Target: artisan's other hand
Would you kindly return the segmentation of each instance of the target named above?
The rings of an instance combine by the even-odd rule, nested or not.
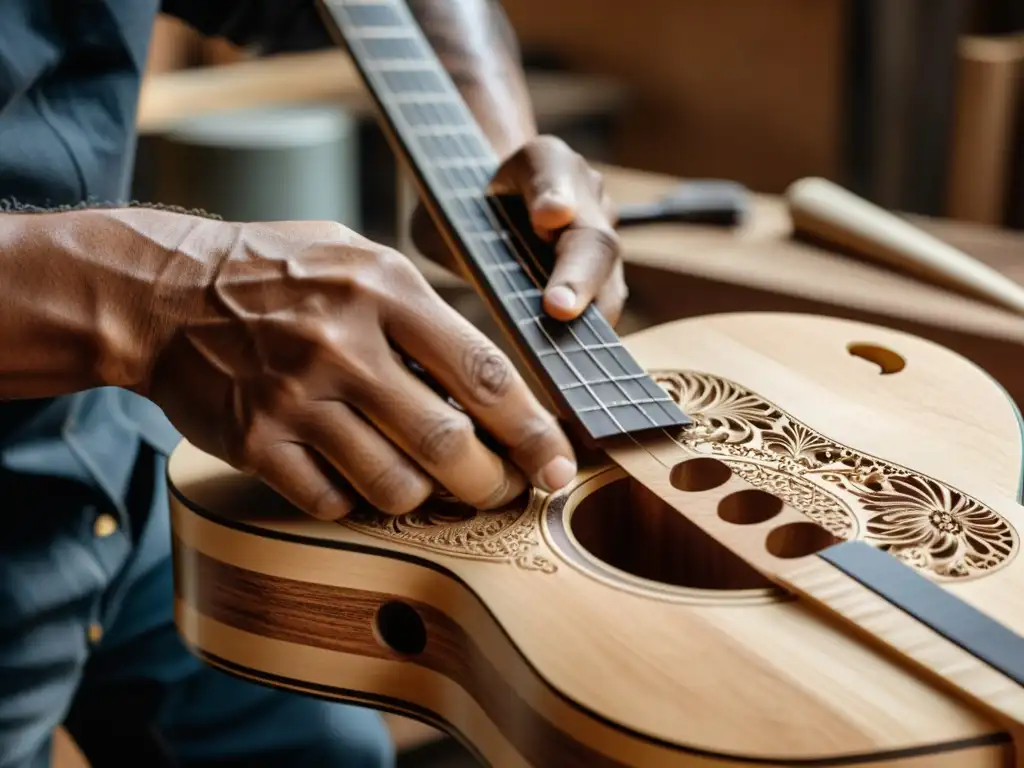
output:
[[[0,396],[41,396],[98,385],[123,386],[153,399],[191,443],[262,479],[299,507],[320,518],[335,519],[348,513],[359,496],[385,512],[400,514],[419,506],[440,484],[458,498],[481,509],[506,504],[526,489],[526,478],[549,491],[563,486],[575,475],[575,454],[555,418],[539,403],[508,359],[493,343],[440,298],[406,257],[330,222],[237,224],[157,210],[116,209],[0,216],[0,276],[12,286],[0,304],[0,318],[11,353],[0,367]],[[413,360],[434,379],[428,387],[401,359]],[[479,439],[475,426],[489,433],[501,456]],[[455,407],[434,391],[440,385],[464,410]]]
[[[554,239],[556,246],[556,266],[545,289],[544,307],[550,315],[561,320],[575,319],[592,300],[613,325],[620,317],[627,295],[619,239],[614,229],[614,205],[605,191],[601,174],[560,139],[550,136],[541,136],[533,139],[504,161],[494,178],[492,188],[496,193],[520,193],[528,206],[535,231],[544,239]],[[421,203],[413,215],[412,232],[417,248],[430,258],[458,272],[451,255]]]
[[[148,393],[194,443],[259,476],[301,508],[320,518],[335,519],[348,513],[359,496],[386,512],[402,514],[420,505],[440,483],[457,498],[482,509],[508,503],[526,488],[524,474],[540,487],[553,490],[567,483],[576,471],[572,448],[552,415],[538,402],[505,354],[435,293],[407,258],[335,224],[302,222],[244,225],[197,221],[195,231],[178,247],[185,252],[219,240],[223,253],[206,289],[207,305],[198,317],[184,319],[158,355]],[[399,355],[415,360],[466,410],[455,409],[404,365]],[[475,433],[474,421],[504,446],[508,460],[492,452]]]

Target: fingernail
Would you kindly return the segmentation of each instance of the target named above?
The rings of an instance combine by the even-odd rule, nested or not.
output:
[[[546,464],[537,474],[535,484],[544,490],[550,492],[557,491],[570,483],[576,476],[577,468],[574,462],[563,456],[557,456]]]
[[[567,208],[571,206],[571,201],[568,196],[556,190],[548,190],[536,196],[534,200],[534,208]]]
[[[577,301],[577,295],[572,289],[566,286],[555,286],[547,291],[546,297],[549,304],[560,309],[570,311],[574,309]]]

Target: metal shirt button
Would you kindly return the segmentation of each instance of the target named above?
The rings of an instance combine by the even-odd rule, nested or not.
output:
[[[94,533],[97,538],[105,538],[115,533],[118,529],[118,524],[116,519],[110,514],[105,513],[98,515],[94,522]]]
[[[88,626],[87,632],[87,636],[90,643],[95,644],[101,640],[103,636],[103,629],[101,625],[97,623],[93,623]]]

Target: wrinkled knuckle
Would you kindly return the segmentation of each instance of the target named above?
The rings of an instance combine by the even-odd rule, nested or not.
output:
[[[251,429],[244,434],[239,445],[239,456],[244,470],[253,474],[264,474],[268,468],[273,466],[276,456],[287,444],[280,441],[268,441],[262,429]]]
[[[507,394],[514,381],[512,367],[504,354],[488,343],[471,343],[463,355],[464,372],[470,384],[470,394],[482,404],[493,404]]]
[[[429,463],[439,465],[456,461],[468,451],[475,437],[474,424],[468,416],[454,411],[449,415],[444,416],[435,421],[423,434],[420,440],[419,451],[422,457]]]
[[[262,408],[269,413],[285,415],[291,413],[297,405],[306,398],[306,391],[304,383],[296,376],[280,376],[275,380],[273,385],[267,388]],[[329,343],[326,339],[316,342],[325,344]],[[326,335],[321,332],[317,332],[317,336]]]
[[[505,503],[509,496],[511,482],[507,476],[504,476],[492,486],[490,490],[477,498],[468,500],[469,504],[475,509],[486,510],[494,509]]]
[[[619,257],[621,250],[621,240],[615,230],[609,227],[598,227],[593,230],[593,235],[596,241],[596,245],[601,251],[606,253],[615,258]]]
[[[418,275],[418,271],[409,259],[403,253],[391,248],[381,248],[378,253],[377,264],[383,278],[387,280],[407,280]]]
[[[546,456],[550,451],[553,444],[557,441],[560,434],[560,429],[557,421],[550,413],[533,419],[524,425],[520,435],[514,446],[513,450],[517,459],[532,464],[531,457]]]
[[[382,512],[392,515],[404,515],[419,507],[430,495],[431,487],[414,474],[403,468],[393,466],[385,468],[369,479],[366,485],[365,495],[368,502]]]
[[[412,268],[407,259],[399,253],[389,248],[375,246],[366,250],[362,253],[357,267],[346,276],[345,283],[354,298],[378,302],[385,301],[393,294],[396,287],[400,287],[405,282],[403,270]]]
[[[350,299],[360,302],[371,302],[377,305],[389,295],[387,279],[376,262],[364,264],[347,276],[344,282],[346,290]]]

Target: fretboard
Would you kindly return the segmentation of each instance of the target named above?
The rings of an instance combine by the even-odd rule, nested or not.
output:
[[[650,429],[688,425],[690,420],[628,352],[606,319],[592,304],[578,319],[567,323],[553,319],[542,309],[542,289],[553,262],[553,247],[534,235],[521,200],[498,200],[488,194],[489,184],[500,164],[496,154],[403,0],[321,0],[326,25],[348,50],[375,103],[396,153],[407,163],[439,224],[447,231],[475,283],[525,361],[570,421],[574,421],[593,440]]]

